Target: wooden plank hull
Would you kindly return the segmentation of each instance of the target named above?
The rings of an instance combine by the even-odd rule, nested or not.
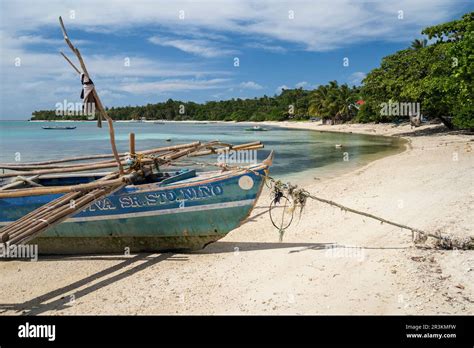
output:
[[[203,178],[199,177],[163,186],[154,183],[135,186],[128,186],[95,203],[62,223],[48,230],[43,234],[29,243],[38,244],[39,252],[45,254],[66,254],[83,253],[155,251],[189,249],[198,249],[225,236],[229,232],[239,226],[249,215],[262,189],[265,165],[257,165],[254,172],[245,171],[217,173],[215,175]],[[28,197],[0,199],[0,224],[4,225],[19,218],[25,214],[61,195],[44,195]]]

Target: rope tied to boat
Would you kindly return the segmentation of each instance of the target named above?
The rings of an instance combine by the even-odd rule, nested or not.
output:
[[[142,162],[145,156],[143,154],[139,153],[127,153],[125,160],[125,164],[127,165],[130,170],[135,170],[135,171],[139,170],[143,168],[143,164]]]
[[[348,207],[330,200],[315,196],[311,194],[306,190],[290,183],[284,183],[280,180],[275,179],[266,173],[263,174],[247,167],[232,166],[225,164],[226,169],[238,169],[247,171],[263,178],[266,186],[271,189],[272,199],[268,211],[272,225],[279,231],[280,242],[282,240],[285,232],[291,225],[294,219],[295,208],[299,208],[299,220],[308,201],[310,199],[336,207],[342,211],[349,212],[376,220],[383,224],[387,224],[411,231],[413,244],[421,244],[426,242],[429,237],[436,239],[435,247],[440,249],[453,250],[470,250],[474,249],[474,236],[462,237],[457,237],[450,235],[442,235],[440,231],[433,233],[427,232],[417,228],[391,221],[375,215]],[[285,202],[282,207],[284,212],[290,204],[289,210],[290,214],[289,222],[285,223],[282,215],[281,224],[277,224],[272,212],[283,201]]]
[[[351,208],[327,199],[322,198],[311,194],[304,189],[299,189],[297,186],[290,183],[285,184],[278,180],[276,180],[267,175],[268,179],[273,185],[273,199],[270,205],[269,214],[273,225],[279,230],[280,240],[288,227],[290,226],[293,220],[293,215],[296,208],[299,207],[299,219],[301,217],[303,210],[307,203],[307,199],[311,199],[316,201],[340,208],[342,211],[349,212],[376,220],[380,221],[381,224],[387,224],[411,231],[413,244],[422,244],[426,242],[429,237],[436,239],[435,247],[448,250],[470,250],[474,249],[474,237],[470,236],[466,237],[457,237],[449,235],[442,235],[440,231],[433,233],[427,232],[420,229],[388,220],[378,216]],[[273,209],[283,198],[290,201],[291,207],[291,217],[288,224],[283,227],[283,224],[277,225],[272,214]]]
[[[145,165],[144,160],[147,159],[152,161],[157,171],[161,170],[160,169],[160,165],[167,162],[157,156],[140,153],[135,153],[133,154],[127,153],[125,160],[125,163],[130,170],[136,171],[143,170],[143,169]]]
[[[308,197],[308,192],[303,189],[298,189],[297,185],[293,185],[289,183],[284,183],[279,180],[276,181],[267,175],[266,183],[268,179],[271,183],[266,186],[271,188],[273,197],[269,207],[269,215],[271,222],[275,228],[277,228],[279,232],[279,238],[282,242],[286,229],[290,226],[293,221],[295,209],[299,206],[299,219],[300,219]],[[284,202],[283,211],[280,224],[278,226],[273,215],[273,210],[280,204],[283,199]],[[288,202],[290,205],[289,209],[290,215],[289,221],[285,224],[284,217]]]

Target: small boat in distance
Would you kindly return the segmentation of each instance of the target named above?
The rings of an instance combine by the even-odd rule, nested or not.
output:
[[[259,126],[255,126],[251,128],[247,128],[244,130],[249,131],[266,131],[268,130]]]
[[[76,126],[42,126],[42,129],[49,130],[71,130],[76,129]]]

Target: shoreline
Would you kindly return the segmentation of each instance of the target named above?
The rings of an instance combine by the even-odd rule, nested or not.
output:
[[[428,124],[412,129],[409,124],[394,125],[393,123],[349,123],[333,125],[324,125],[320,122],[300,121],[244,121],[240,122],[234,121],[208,120],[145,120],[141,121],[133,120],[113,120],[117,123],[153,123],[157,122],[170,123],[212,124],[232,124],[255,125],[263,125],[286,128],[297,129],[308,129],[316,131],[327,132],[348,133],[370,135],[395,136],[401,133],[408,133],[415,130],[434,129],[441,126],[438,124]],[[96,123],[96,120],[1,120],[5,122],[21,122],[44,123],[54,122],[75,123]]]
[[[15,303],[28,314],[324,314],[474,314],[474,266],[471,261],[473,251],[420,249],[413,245],[410,232],[369,220],[310,200],[301,215],[285,233],[282,243],[278,242],[278,232],[271,225],[266,211],[269,200],[268,192],[264,192],[249,220],[221,240],[197,252],[120,256],[104,255],[41,259],[37,262],[12,261],[0,263],[6,286],[0,297],[0,303]],[[320,131],[326,130],[401,137],[409,141],[405,150],[395,155],[385,156],[347,173],[304,187],[312,194],[424,230],[443,232],[462,237],[473,235],[472,228],[474,198],[472,172],[474,168],[473,136],[436,132],[437,125],[424,126],[411,130],[409,126],[389,127],[385,125],[347,125],[325,126],[299,122],[290,125]],[[59,297],[67,298],[76,292],[75,304],[64,306]],[[16,315],[21,312],[6,308],[0,315]],[[56,299],[43,296],[54,292]],[[92,279],[93,274],[101,274],[102,278]],[[27,286],[34,279],[35,287]],[[167,260],[158,262],[164,254]]]
[[[323,125],[312,122],[260,122],[270,126],[278,126],[282,128],[293,129],[301,129],[311,131],[329,133],[359,134],[364,135],[368,135],[388,137],[393,137],[401,139],[400,150],[393,150],[389,152],[370,160],[365,164],[352,168],[341,170],[328,170],[334,178],[328,178],[327,173],[318,179],[326,180],[337,180],[339,177],[349,175],[370,166],[372,163],[394,156],[400,155],[410,149],[411,145],[411,141],[410,137],[400,135],[412,130],[407,125],[387,133],[386,129],[396,128],[389,125],[386,127],[382,128],[384,134],[374,134],[373,130],[377,131],[376,125],[372,123],[368,124],[364,124],[364,128],[355,130],[347,131],[347,125]],[[301,180],[301,184],[312,184],[315,182],[309,178],[305,179],[301,178],[302,175],[308,174],[312,175],[317,173],[317,168],[312,168],[300,173],[295,174],[294,178]],[[425,126],[421,129],[435,129],[438,125]],[[252,124],[258,124],[258,122],[248,122]],[[290,175],[285,175],[285,177],[293,177]]]
[[[256,124],[260,123],[270,126],[277,126],[285,128],[310,130],[322,132],[357,134],[396,137],[402,137],[408,140],[416,132],[431,130],[435,130],[439,128],[443,128],[443,126],[439,124],[428,124],[413,128],[408,124],[395,125],[392,123],[381,123],[377,124],[373,123],[349,123],[334,125],[324,125],[319,122],[311,122],[301,121],[295,122],[285,121],[281,122],[265,121],[263,122],[252,122]]]

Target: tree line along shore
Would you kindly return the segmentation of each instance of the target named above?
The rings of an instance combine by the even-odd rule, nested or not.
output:
[[[369,122],[396,122],[414,115],[422,115],[424,119],[432,120],[437,119],[444,123],[448,128],[474,129],[474,11],[463,15],[460,19],[426,28],[421,33],[423,37],[412,42],[411,46],[383,58],[379,67],[369,72],[363,80],[361,86],[351,86],[333,81],[312,90],[300,89],[285,89],[278,95],[249,99],[234,98],[229,100],[209,101],[204,103],[186,102],[169,99],[165,102],[136,106],[113,107],[107,108],[108,114],[115,120],[202,120],[225,121],[263,121],[306,120],[313,118],[322,119],[324,123]],[[88,120],[86,115],[58,115],[58,110],[40,110],[33,112],[31,120],[57,120],[67,118],[73,120]]]

